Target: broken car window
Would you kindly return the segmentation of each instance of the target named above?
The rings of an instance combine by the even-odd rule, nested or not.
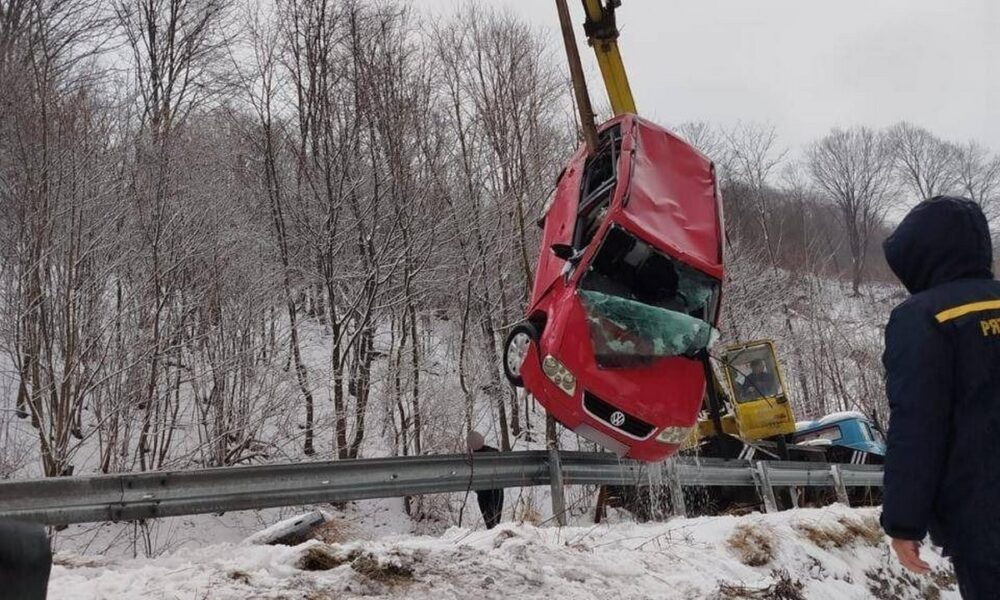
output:
[[[583,249],[591,242],[603,223],[610,208],[617,181],[617,171],[621,145],[621,128],[617,125],[601,133],[599,150],[586,163],[581,186],[581,193],[573,244],[575,249]]]
[[[672,259],[618,227],[613,227],[605,238],[580,285],[580,295],[586,311],[596,358],[600,366],[608,368],[635,365],[657,358],[683,355],[692,356],[710,346],[718,336],[711,324],[719,288],[717,281]]]
[[[628,233],[620,227],[616,226],[610,229],[581,283],[581,288],[621,297],[642,303],[683,313],[708,322],[712,322],[719,288],[718,281],[663,254],[645,242]]]

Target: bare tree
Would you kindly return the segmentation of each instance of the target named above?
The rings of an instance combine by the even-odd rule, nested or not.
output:
[[[1000,216],[1000,162],[1000,156],[991,156],[989,150],[975,141],[970,141],[956,147],[953,165],[955,171],[954,176],[957,186],[962,193],[979,204],[991,221]]]
[[[442,83],[447,103],[446,121],[455,141],[456,153],[450,161],[460,167],[457,188],[442,182],[442,187],[449,191],[447,204],[472,294],[474,320],[479,322],[481,346],[490,369],[488,382],[482,386],[496,403],[502,449],[510,448],[510,438],[522,432],[522,421],[515,393],[506,394],[509,405],[505,405],[498,347],[508,326],[517,321],[529,290],[538,231],[529,225],[537,215],[561,164],[553,158],[567,155],[573,130],[568,115],[568,88],[562,86],[562,78],[543,60],[550,50],[536,32],[507,14],[476,5],[460,13],[453,22],[435,29],[434,40],[443,71]],[[518,272],[498,267],[516,263]]]
[[[838,209],[845,231],[852,258],[852,288],[854,295],[858,295],[864,277],[868,250],[872,235],[882,223],[886,213],[896,200],[893,178],[894,157],[891,144],[884,135],[864,127],[859,127],[848,130],[835,129],[824,138],[810,147],[807,154],[809,169],[813,182]]]
[[[705,121],[693,121],[683,123],[676,127],[676,132],[689,143],[695,147],[713,161],[720,170],[720,176],[724,172],[729,163],[729,157],[725,132],[713,124]]]
[[[889,129],[886,135],[895,157],[899,178],[907,188],[921,200],[949,193],[956,189],[958,183],[956,175],[955,163],[957,152],[953,145],[935,136],[925,129],[906,122],[901,122]]]
[[[779,166],[788,152],[777,147],[777,135],[775,127],[749,123],[741,123],[724,133],[726,147],[727,173],[731,188],[737,187],[742,188],[751,203],[760,234],[772,268],[777,269],[780,238],[774,235],[776,225],[769,202],[767,187],[773,172]]]
[[[245,96],[254,113],[256,123],[244,133],[252,142],[253,155],[262,163],[262,170],[256,172],[256,180],[266,204],[281,275],[281,293],[283,308],[287,316],[289,331],[288,347],[297,385],[302,398],[305,419],[304,426],[303,453],[308,456],[315,454],[314,437],[315,401],[302,351],[299,308],[296,300],[293,237],[289,224],[287,169],[285,158],[286,146],[283,123],[277,115],[280,107],[276,106],[281,83],[279,72],[281,65],[280,34],[273,21],[269,20],[259,10],[251,13],[249,29],[251,49],[254,60],[252,66],[241,73],[241,83],[245,91]]]
[[[90,61],[109,34],[100,10],[87,2],[68,0],[58,2],[14,0],[0,4],[0,131],[0,205],[3,215],[2,275],[5,344],[19,375],[15,406],[18,416],[30,416],[39,447],[43,471],[48,477],[73,473],[72,456],[85,436],[82,424],[83,402],[99,377],[92,369],[105,358],[100,318],[104,287],[113,264],[105,216],[114,216],[103,190],[114,187],[114,158],[110,140],[109,111],[103,106]]]

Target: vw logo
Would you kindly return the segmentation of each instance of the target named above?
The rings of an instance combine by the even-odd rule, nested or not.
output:
[[[611,414],[610,419],[611,424],[617,427],[621,427],[624,423],[626,418],[624,413],[620,411],[616,411]]]

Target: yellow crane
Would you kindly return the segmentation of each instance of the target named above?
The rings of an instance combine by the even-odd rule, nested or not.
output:
[[[625,113],[636,113],[636,107],[618,45],[618,32],[614,10],[620,6],[621,0],[582,0],[586,16],[584,27],[590,46],[594,49],[612,108],[616,116]],[[597,134],[594,114],[576,42],[574,30],[566,0],[555,0],[566,50],[583,137],[591,153],[597,148]]]
[[[612,109],[616,116],[626,113],[638,113],[618,44],[619,33],[614,12],[621,4],[621,0],[583,0],[587,18],[583,26],[590,45],[594,50],[607,91]]]

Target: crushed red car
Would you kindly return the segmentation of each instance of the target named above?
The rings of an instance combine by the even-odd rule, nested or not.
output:
[[[715,339],[723,271],[721,206],[712,162],[673,133],[635,115],[622,115],[601,127],[599,148],[591,156],[581,147],[562,174],[540,222],[543,228],[542,244],[526,319],[512,329],[505,344],[504,371],[512,384],[525,387],[562,425],[620,455],[647,461],[661,460],[671,455],[695,427],[705,392],[706,380],[702,356]]]

